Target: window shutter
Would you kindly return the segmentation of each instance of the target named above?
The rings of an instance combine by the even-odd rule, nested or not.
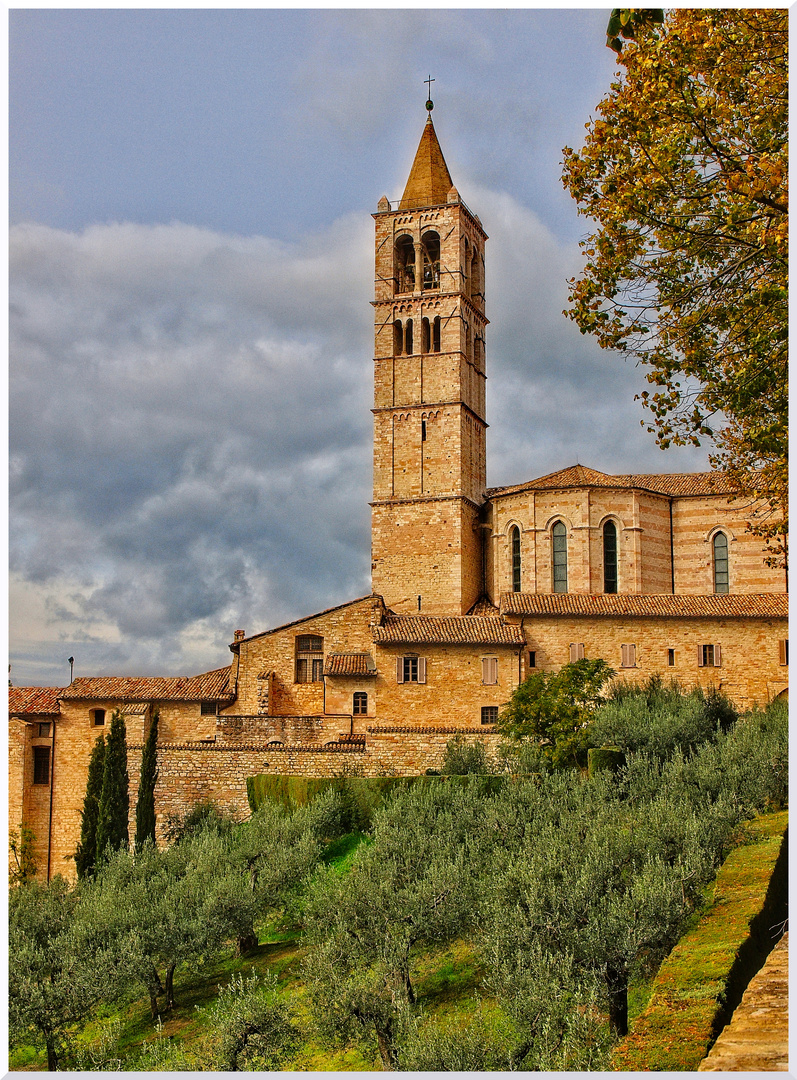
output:
[[[584,643],[570,643],[570,661],[571,663],[584,658]]]
[[[418,657],[418,683],[426,683],[426,659],[423,657]]]
[[[714,667],[721,667],[721,646],[718,644],[714,644]]]
[[[704,666],[703,655],[704,657],[703,649],[703,645],[697,645],[697,660],[699,668]]]
[[[788,639],[779,640],[779,658],[780,665],[784,666],[788,665]]]
[[[491,682],[496,685],[498,681],[498,658],[491,658]]]
[[[490,685],[497,683],[497,658],[486,657],[482,659],[483,671],[483,684]]]
[[[404,683],[404,668],[403,657],[397,657],[397,683]]]

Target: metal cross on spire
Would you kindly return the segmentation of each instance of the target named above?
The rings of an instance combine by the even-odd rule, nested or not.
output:
[[[431,114],[433,107],[433,103],[431,99],[431,82],[437,81],[430,76],[425,81],[428,87],[428,96],[426,104],[427,111]]]

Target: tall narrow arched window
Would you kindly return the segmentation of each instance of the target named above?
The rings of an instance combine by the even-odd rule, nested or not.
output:
[[[613,521],[606,521],[603,528],[603,565],[604,593],[617,593],[618,587],[617,529]]]
[[[405,326],[405,340],[404,351],[405,355],[413,355],[413,319],[408,319]]]
[[[439,315],[434,318],[433,326],[432,349],[435,352],[441,352],[441,319]]]
[[[713,570],[714,590],[715,594],[729,594],[728,548],[727,536],[721,532],[717,532],[713,539]]]
[[[517,592],[521,592],[521,546],[520,531],[518,527],[514,526],[510,531],[512,566],[512,591]]]
[[[440,285],[440,235],[436,232],[432,231],[425,234],[422,239],[423,253],[423,290],[439,289]]]
[[[422,343],[421,352],[426,353],[430,352],[431,342],[430,323],[428,318],[423,318],[422,323]]]
[[[400,320],[396,320],[394,323],[394,343],[393,352],[394,356],[401,356],[403,349],[403,327]]]
[[[396,289],[397,293],[412,292],[415,287],[415,250],[412,237],[404,235],[397,240],[395,247],[395,277]]]
[[[567,536],[566,527],[561,521],[557,521],[552,528],[552,549],[553,593],[567,593]]]

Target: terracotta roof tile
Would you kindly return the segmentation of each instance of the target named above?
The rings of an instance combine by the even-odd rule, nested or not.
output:
[[[489,489],[486,493],[489,498],[493,498],[529,490],[553,490],[583,487],[644,490],[669,496],[691,496],[733,493],[734,488],[727,476],[720,472],[709,472],[678,474],[631,474],[609,475],[578,464],[517,485]]]
[[[501,619],[469,615],[444,617],[417,615],[408,616],[387,614],[382,626],[373,628],[374,641],[381,644],[455,644],[524,645],[524,639],[518,628],[504,623]]]
[[[643,617],[647,616],[693,618],[785,618],[788,614],[788,594],[725,595],[619,594],[552,594],[506,593],[501,595],[501,612],[505,615],[615,617]]]
[[[324,669],[324,676],[377,676],[376,666],[370,654],[362,653],[345,654],[333,653],[326,658]]]
[[[211,701],[222,699],[231,699],[234,695],[230,685],[231,670],[229,666],[192,677],[87,677],[77,678],[58,695],[63,699],[107,699],[129,702],[158,699],[158,700]]]
[[[9,713],[16,715],[52,715],[59,713],[58,697],[63,693],[64,687],[10,687],[8,692],[9,706]]]

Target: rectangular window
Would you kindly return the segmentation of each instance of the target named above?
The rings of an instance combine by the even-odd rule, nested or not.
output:
[[[621,667],[628,668],[636,667],[635,644],[623,644],[621,647]]]
[[[50,747],[37,747],[33,747],[33,784],[38,785],[45,785],[49,783],[50,775]]]
[[[353,696],[353,707],[352,711],[353,715],[362,716],[367,715],[367,692],[355,692]]]
[[[572,663],[584,658],[585,654],[585,648],[583,643],[578,644],[574,643],[570,643],[570,662]]]
[[[788,639],[779,640],[779,661],[781,666],[788,666],[789,661],[788,648],[789,644]]]
[[[667,660],[668,666],[675,666],[675,648],[670,648],[667,652]]]
[[[486,685],[490,685],[497,684],[498,680],[498,659],[494,657],[486,657],[482,659],[483,675],[482,682]]]
[[[215,716],[218,712],[218,704],[215,702],[202,702],[200,705],[200,716]]]
[[[481,723],[484,725],[493,725],[497,723],[498,719],[498,706],[483,706],[481,709]]]
[[[529,658],[528,663],[530,668],[536,668],[536,651],[529,651]]]
[[[106,710],[102,709],[95,709],[93,712],[93,722],[94,726],[104,726],[105,724]]]
[[[719,644],[704,644],[698,646],[698,666],[703,667],[721,667],[721,648]]]
[[[426,662],[425,658],[416,656],[405,656],[397,658],[397,683],[426,683]]]
[[[38,737],[43,738],[50,738],[50,723],[38,723],[37,727],[38,731]]]

